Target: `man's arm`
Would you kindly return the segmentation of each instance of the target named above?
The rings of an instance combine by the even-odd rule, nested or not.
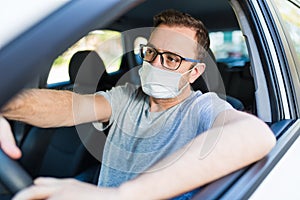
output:
[[[149,170],[154,172],[144,173],[136,178],[123,184],[118,188],[97,188],[91,185],[74,180],[64,179],[62,180],[50,178],[40,178],[36,180],[34,185],[22,191],[15,196],[14,200],[43,198],[72,199],[127,199],[167,199],[192,190],[241,168],[262,158],[270,151],[275,144],[276,140],[273,134],[267,125],[255,117],[238,111],[230,110],[223,112],[219,115],[214,123],[213,128],[198,136],[191,142],[183,148],[158,163]],[[205,156],[201,155],[202,148],[209,142],[212,137],[218,139],[209,144],[213,147]]]
[[[166,199],[195,189],[254,162],[264,157],[272,149],[276,142],[275,138],[268,126],[257,118],[248,114],[233,110],[229,110],[223,112],[219,115],[214,123],[213,128],[200,135],[193,141],[185,147],[158,163],[152,167],[153,172],[145,173],[139,176],[135,179],[125,183],[119,188],[121,195],[127,197],[123,199]],[[208,141],[213,148],[204,157],[201,153],[207,144]],[[207,138],[208,137],[217,139],[213,141]]]
[[[111,107],[107,100],[102,95],[82,95],[67,91],[63,91],[43,89],[32,89],[21,93],[11,101],[1,110],[1,114],[5,117],[9,119],[22,121],[39,127],[49,127],[70,126],[87,122],[98,121],[104,122],[109,120],[111,113]]]

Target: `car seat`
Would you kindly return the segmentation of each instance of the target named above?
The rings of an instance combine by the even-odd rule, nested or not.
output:
[[[42,176],[65,177],[76,177],[80,180],[96,184],[100,167],[99,161],[102,154],[102,149],[106,139],[105,135],[96,130],[91,123],[87,123],[78,126],[54,128],[43,128],[33,127],[29,130],[20,147],[23,153],[23,157],[19,160],[24,167],[33,177]],[[94,93],[97,89],[99,80],[105,69],[103,61],[95,51],[81,51],[76,53],[75,53],[71,59],[69,68],[70,84],[60,88],[63,90],[72,90],[78,93]],[[97,157],[96,160],[85,147],[87,145],[95,147],[93,155]]]
[[[205,71],[195,82],[191,84],[191,85],[194,91],[199,90],[203,93],[210,92],[214,92],[221,98],[225,100],[232,105],[235,109],[243,111],[244,109],[244,104],[238,99],[234,97],[227,94],[226,91],[224,80],[217,66],[217,63],[214,55],[210,49],[207,51],[207,55],[203,60],[203,61],[206,65],[206,67]]]
[[[255,94],[254,80],[251,74],[250,63],[251,62],[246,62],[244,66],[230,67],[225,63],[219,63],[218,61],[218,67],[223,78],[226,91],[227,94],[241,100],[245,106],[246,110],[247,110],[251,111],[254,104],[254,92]]]
[[[104,63],[100,56],[99,56],[97,52],[93,51],[86,50],[84,51],[79,51],[74,54],[70,60],[69,69],[70,84],[68,85],[63,87],[62,89],[71,90],[77,93],[85,94],[94,93],[98,90],[98,84],[100,79],[105,72],[106,74]]]
[[[75,127],[47,128],[32,127],[21,146],[21,148],[23,155],[20,161],[22,165],[30,174],[34,178],[39,176],[66,177],[74,177],[80,174],[90,167],[98,163],[98,162],[87,150],[82,142],[82,140],[78,135]],[[84,181],[93,182],[93,177],[84,179]],[[86,135],[91,135],[87,131]],[[90,131],[94,131],[91,128]]]

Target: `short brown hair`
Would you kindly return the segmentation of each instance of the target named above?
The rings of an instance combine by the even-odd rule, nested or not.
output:
[[[171,9],[162,12],[154,16],[153,21],[153,26],[156,27],[162,24],[165,25],[172,27],[173,26],[181,26],[194,29],[196,32],[196,39],[198,43],[198,58],[201,59],[205,57],[205,53],[209,48],[210,42],[208,32],[202,21],[199,20],[194,18],[190,15],[186,13],[184,13]]]

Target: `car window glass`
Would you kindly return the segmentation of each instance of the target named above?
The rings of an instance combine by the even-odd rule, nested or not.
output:
[[[68,69],[70,60],[74,53],[85,50],[93,50],[97,52],[104,62],[107,73],[115,72],[119,70],[121,62],[121,56],[123,52],[121,37],[121,33],[116,31],[106,30],[97,30],[90,33],[81,39],[61,55],[54,61],[48,77],[47,84],[57,83],[71,80],[69,79]]]
[[[230,67],[237,67],[244,66],[247,61],[248,63],[249,59],[249,58],[245,41],[241,31],[240,30],[237,30],[233,31],[226,31],[210,32],[209,35],[211,43],[210,46],[216,58],[217,62],[222,62],[226,63]]]
[[[289,34],[291,41],[292,39],[292,44],[290,44],[291,47],[295,49],[297,56],[298,61],[300,61],[300,8],[298,7],[294,4],[289,1],[283,0],[275,0],[276,7],[277,7],[282,18],[284,23],[285,32]]]

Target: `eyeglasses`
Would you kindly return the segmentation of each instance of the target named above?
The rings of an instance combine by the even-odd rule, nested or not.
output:
[[[158,54],[159,56],[160,54],[160,58],[162,66],[168,69],[173,70],[177,70],[180,66],[183,60],[190,62],[200,63],[202,61],[188,58],[184,58],[179,55],[176,54],[171,52],[158,52],[155,48],[145,45],[140,45],[140,54],[141,58],[145,61],[150,62],[154,61]]]

